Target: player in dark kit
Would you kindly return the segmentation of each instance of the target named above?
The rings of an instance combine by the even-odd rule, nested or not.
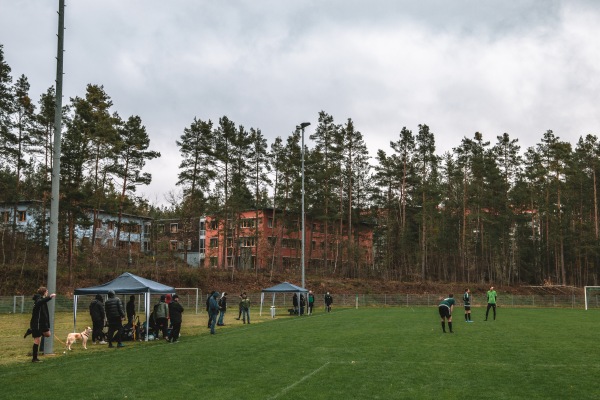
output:
[[[441,319],[441,323],[443,332],[446,333],[445,324],[445,320],[449,321],[448,322],[449,332],[453,334],[452,323],[452,316],[453,307],[455,303],[455,299],[453,298],[453,294],[449,294],[449,298],[442,299],[438,307],[439,312]]]
[[[463,295],[463,300],[465,312],[465,321],[468,322],[473,322],[471,319],[471,303],[470,305],[471,297],[470,291],[467,287]]]

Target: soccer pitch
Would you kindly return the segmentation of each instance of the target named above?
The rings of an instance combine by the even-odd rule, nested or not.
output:
[[[456,307],[454,314],[454,334],[442,333],[436,307],[408,308],[388,308],[335,309],[329,315],[320,311],[311,316],[294,317],[280,316],[249,325],[240,325],[229,312],[225,320],[232,324],[222,328],[214,336],[200,323],[196,331],[184,330],[180,343],[170,344],[163,341],[127,343],[125,348],[115,350],[89,343],[87,352],[78,342],[71,353],[62,355],[62,343],[55,341],[56,356],[46,356],[42,364],[33,364],[24,356],[13,362],[0,364],[3,397],[14,399],[192,399],[465,399],[599,399],[598,329],[600,314],[599,310],[561,309],[519,309],[499,308],[497,320],[484,322],[484,309],[474,308],[472,316],[474,323],[465,323],[462,308]],[[30,348],[31,340],[19,338]],[[4,326],[12,316],[1,318]],[[188,319],[207,317],[187,315]]]

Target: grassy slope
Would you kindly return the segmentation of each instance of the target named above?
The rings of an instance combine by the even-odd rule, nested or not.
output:
[[[455,334],[442,334],[435,308],[336,309],[330,314],[318,313],[310,317],[282,317],[248,325],[237,324],[230,312],[225,320],[232,325],[220,329],[216,336],[208,335],[204,315],[184,318],[184,335],[180,343],[171,345],[163,342],[129,343],[123,350],[90,345],[87,352],[77,343],[71,353],[63,356],[59,342],[55,341],[56,356],[46,357],[44,363],[33,366],[23,354],[31,347],[31,340],[22,340],[22,328],[27,325],[22,316],[2,316],[0,320],[4,332],[0,370],[4,393],[11,393],[11,398],[81,399],[86,398],[127,399],[201,398],[242,399],[378,399],[453,398],[534,399],[597,398],[597,380],[600,370],[595,349],[599,312],[567,309],[499,309],[498,321],[483,322],[483,309],[474,310],[474,323],[464,323],[460,308],[455,313]],[[59,314],[56,331],[66,336],[71,316]]]

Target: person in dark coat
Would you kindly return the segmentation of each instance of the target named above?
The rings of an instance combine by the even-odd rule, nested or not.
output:
[[[125,318],[125,314],[122,302],[120,298],[116,296],[114,291],[110,290],[108,293],[108,298],[105,303],[106,318],[107,318],[109,328],[107,334],[109,347],[113,348],[112,342],[116,339],[118,343],[116,347],[124,347],[122,340],[123,327],[122,322]]]
[[[224,326],[224,316],[226,312],[227,308],[227,293],[225,292],[224,291],[221,297],[218,302],[220,310],[219,317],[217,323],[218,326]]]
[[[55,293],[48,295],[48,291],[46,287],[40,287],[37,292],[33,297],[34,305],[30,322],[30,328],[32,332],[33,342],[34,340],[32,355],[32,362],[42,362],[38,358],[38,352],[42,336],[47,337],[51,337],[49,312],[47,303],[55,297]]]
[[[176,343],[179,339],[180,332],[182,321],[182,314],[184,310],[183,306],[179,302],[179,296],[176,294],[172,296],[172,301],[168,304],[169,309],[170,319],[172,326],[171,334],[169,337],[169,341],[172,343]]]
[[[89,310],[92,321],[92,340],[96,343],[103,344],[107,344],[104,340],[103,328],[105,323],[106,318],[104,306],[103,297],[99,294],[97,294],[94,300],[90,303]]]
[[[210,310],[210,302],[215,292],[216,291],[212,291],[207,297],[206,302],[206,310],[208,314],[208,321],[207,328],[209,328],[210,329],[212,325],[212,314]]]
[[[131,295],[129,300],[126,305],[126,310],[128,325],[133,326],[133,321],[135,317],[136,313],[135,306],[135,296]]]
[[[219,292],[215,291],[216,292],[213,292],[212,296],[209,300],[209,314],[211,317],[210,324],[211,334],[215,334],[215,327],[219,312],[219,307],[217,298],[219,297]]]

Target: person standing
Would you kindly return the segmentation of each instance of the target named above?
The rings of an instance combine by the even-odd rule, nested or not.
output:
[[[247,323],[250,324],[250,315],[249,311],[250,307],[250,301],[248,298],[246,294],[244,294],[241,303],[242,309],[243,323],[245,324],[247,318]]]
[[[224,291],[219,300],[219,309],[220,307],[219,317],[217,323],[218,326],[224,326],[224,316],[226,312],[227,308],[227,295]]]
[[[125,313],[123,308],[123,304],[120,298],[116,296],[114,290],[109,290],[108,294],[108,298],[105,303],[105,310],[109,328],[108,331],[108,347],[112,349],[113,345],[112,343],[116,337],[117,343],[117,347],[124,347],[122,340],[123,327],[122,322],[125,318]]]
[[[220,292],[217,291],[213,292],[212,296],[209,300],[209,315],[211,319],[210,320],[210,332],[211,334],[215,334],[215,327],[219,312],[219,307],[217,298],[219,297],[219,293]]]
[[[240,320],[242,315],[242,302],[243,298],[246,294],[246,292],[242,292],[239,297],[240,297],[240,300],[238,305],[239,307],[239,313],[237,318],[236,319],[236,320]]]
[[[468,322],[473,322],[471,319],[471,306],[470,301],[471,303],[471,296],[470,291],[467,287],[463,295],[463,300],[465,312],[465,321]]]
[[[47,303],[55,297],[55,293],[48,295],[48,288],[41,286],[33,297],[34,303],[30,325],[31,332],[33,339],[32,362],[37,363],[42,361],[38,359],[39,348],[42,337],[51,337],[49,312]]]
[[[447,320],[450,333],[453,333],[452,322],[452,313],[455,302],[455,299],[453,298],[453,294],[448,294],[450,295],[446,298],[441,299],[441,301],[438,307],[440,318],[441,316],[441,323],[443,332],[446,333],[445,322]]]
[[[308,296],[308,315],[311,315],[313,312],[313,308],[315,299],[314,295],[312,291],[309,291]]]
[[[494,321],[496,318],[496,310],[497,294],[493,286],[487,291],[487,306],[485,320],[486,322],[488,319],[488,315],[490,308],[493,308],[493,315]]]
[[[206,310],[208,315],[208,319],[207,328],[209,328],[210,330],[212,323],[212,314],[210,310],[210,302],[215,292],[216,291],[213,291],[207,296],[206,301]]]
[[[132,326],[133,328],[133,321],[135,317],[136,312],[135,311],[135,296],[131,295],[129,300],[126,305],[127,323],[127,324]]]
[[[169,340],[172,344],[178,342],[182,323],[182,314],[184,310],[183,306],[179,302],[179,296],[176,294],[174,294],[171,301],[168,306],[169,310],[170,319],[172,326],[171,335],[169,336]]]
[[[331,306],[333,302],[333,298],[330,294],[329,292],[326,292],[324,299],[326,310],[328,312],[332,311],[331,310]]]
[[[163,338],[168,341],[168,327],[169,309],[166,303],[166,295],[161,295],[160,299],[158,304],[156,304],[154,309],[157,326],[157,330],[162,331]]]
[[[104,340],[103,329],[106,319],[103,298],[101,294],[96,294],[95,299],[91,302],[89,306],[89,310],[92,321],[92,341],[97,344],[107,344]]]
[[[298,314],[299,312],[299,305],[297,292],[296,294],[295,292],[292,298],[293,307],[295,314]]]

